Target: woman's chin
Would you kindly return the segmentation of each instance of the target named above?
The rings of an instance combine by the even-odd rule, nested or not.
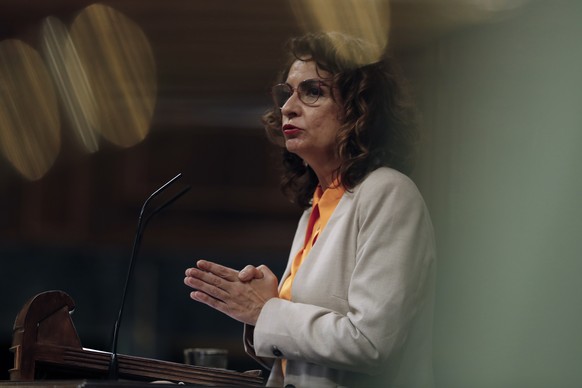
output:
[[[285,146],[288,152],[294,153],[300,156],[301,151],[303,148],[300,140],[293,138],[291,139],[287,139],[285,143]]]

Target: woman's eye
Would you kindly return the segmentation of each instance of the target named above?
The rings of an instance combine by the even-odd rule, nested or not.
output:
[[[307,95],[312,96],[319,96],[322,94],[322,90],[318,87],[312,86],[314,87],[309,87],[307,90]]]
[[[308,97],[318,97],[323,95],[323,91],[319,84],[319,83],[310,82],[310,83],[305,84],[303,90],[305,96]]]

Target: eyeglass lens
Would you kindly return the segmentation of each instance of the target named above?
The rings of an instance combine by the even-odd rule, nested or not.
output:
[[[323,93],[321,86],[322,82],[319,80],[305,80],[298,84],[297,91],[299,100],[308,105],[315,103]],[[277,84],[272,89],[272,93],[274,101],[277,107],[282,108],[287,101],[293,95],[294,90],[289,84]]]

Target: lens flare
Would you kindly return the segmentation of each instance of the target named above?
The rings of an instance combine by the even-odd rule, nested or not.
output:
[[[63,108],[71,127],[75,131],[77,138],[87,151],[94,152],[99,149],[97,129],[96,103],[86,73],[82,65],[74,45],[64,24],[54,17],[48,17],[43,22],[41,32],[41,49],[58,91]]]
[[[105,139],[117,145],[124,147],[132,146],[144,139],[148,133],[156,101],[156,73],[154,57],[149,42],[142,30],[136,24],[121,13],[105,5],[95,4],[84,9],[74,20],[70,32],[71,37],[89,81],[97,107],[97,128]]]
[[[338,51],[347,57],[349,61],[364,65],[378,61],[388,45],[390,21],[390,9],[388,0],[290,0],[291,7],[300,26],[307,32],[338,32],[362,39],[370,44],[367,55],[354,57],[354,53],[338,42]]]
[[[11,39],[0,42],[0,149],[8,160],[22,175],[31,180],[36,180],[41,178],[53,164],[60,150],[60,120],[56,94],[50,76],[39,53],[20,40]]]

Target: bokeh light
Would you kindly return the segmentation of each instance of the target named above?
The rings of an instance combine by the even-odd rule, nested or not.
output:
[[[365,58],[357,57],[352,57],[350,52],[338,45],[337,50],[347,56],[350,61],[363,65],[378,61],[385,50],[389,41],[390,9],[388,0],[291,0],[290,4],[300,26],[307,32],[339,32],[363,39],[371,44],[369,53]]]
[[[84,9],[74,20],[69,32],[87,76],[97,108],[97,128],[104,138],[114,144],[124,147],[132,146],[144,139],[148,133],[156,101],[156,71],[154,57],[148,40],[140,27],[120,12],[104,5],[94,4]]]
[[[96,103],[85,71],[65,25],[55,17],[48,17],[43,22],[41,32],[41,49],[47,65],[51,73],[67,118],[81,145],[89,152],[95,152],[99,149],[98,136],[96,130],[97,120]]]
[[[0,149],[9,162],[27,179],[36,180],[42,177],[53,164],[60,150],[60,120],[56,93],[49,73],[39,53],[31,47],[19,40],[9,39],[0,42]]]

